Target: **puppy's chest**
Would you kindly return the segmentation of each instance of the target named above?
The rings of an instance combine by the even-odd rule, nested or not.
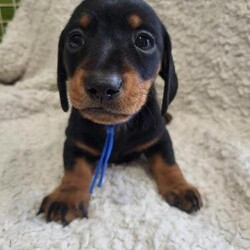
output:
[[[113,149],[111,155],[110,162],[128,162],[138,157],[142,152],[143,154],[143,149],[145,149],[144,145],[150,145],[150,143],[154,141],[159,135],[160,137],[160,131],[145,131],[134,129],[129,129],[125,127],[120,127],[115,130],[114,141]]]
[[[135,133],[130,133],[125,129],[119,129],[115,131],[113,148],[110,160],[112,162],[121,162],[133,160],[135,157],[140,155],[140,153],[139,152],[135,153],[134,148],[141,143],[142,139]]]
[[[156,120],[156,118],[150,122],[150,119],[143,120],[135,119],[141,122],[134,122],[132,121],[127,123],[116,125],[114,129],[114,143],[109,163],[110,162],[125,162],[130,161],[137,157],[158,138],[163,134],[165,129],[165,125],[162,119]],[[96,160],[100,159],[96,155],[92,157],[92,152],[97,152],[101,153],[103,150],[107,136],[107,127],[92,123],[87,120],[83,120],[80,116],[78,120],[74,117],[71,117],[66,133],[67,138],[75,145],[78,146],[89,155],[91,159]]]

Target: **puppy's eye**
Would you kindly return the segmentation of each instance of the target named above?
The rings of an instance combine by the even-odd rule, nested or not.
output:
[[[82,34],[78,33],[74,33],[76,34],[73,34],[70,36],[68,41],[70,48],[75,49],[81,48],[84,44],[84,40]]]
[[[152,48],[153,48],[154,45],[154,41],[152,37],[147,34],[140,34],[136,39],[135,41],[135,45],[142,50],[148,50]]]

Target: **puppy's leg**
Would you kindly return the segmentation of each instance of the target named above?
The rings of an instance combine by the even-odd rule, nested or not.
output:
[[[174,206],[188,213],[191,213],[195,211],[199,210],[202,205],[201,197],[198,191],[194,186],[189,184],[185,179],[179,167],[175,162],[171,139],[167,131],[165,133],[157,143],[145,151],[146,155],[150,161],[151,165],[152,172],[156,180],[157,185],[160,193],[166,200],[171,206]]]
[[[91,184],[92,178],[92,167],[83,156],[81,150],[71,144],[66,139],[64,147],[64,166],[65,170],[64,175],[59,186],[50,194],[44,198],[40,207],[38,214],[45,213],[45,216],[48,222],[53,220],[54,221],[61,221],[65,226],[77,217],[83,218],[88,216],[87,211],[90,197],[89,192],[89,188]]]

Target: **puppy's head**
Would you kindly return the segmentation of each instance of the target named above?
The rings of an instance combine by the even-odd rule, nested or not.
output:
[[[144,2],[140,0],[85,0],[76,9],[61,35],[59,42],[58,65],[58,87],[60,94],[61,104],[64,111],[68,111],[67,88],[73,107],[79,110],[82,116],[96,123],[103,124],[113,124],[127,121],[142,108],[148,98],[148,94],[156,77],[159,73],[165,81],[165,85],[162,109],[162,113],[166,112],[167,107],[174,97],[177,89],[177,82],[171,50],[171,43],[168,33],[153,10]]]

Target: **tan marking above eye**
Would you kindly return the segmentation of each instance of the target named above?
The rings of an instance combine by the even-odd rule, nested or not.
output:
[[[85,14],[81,17],[80,22],[81,26],[85,29],[87,28],[91,21],[91,19],[90,15],[86,14]]]
[[[131,14],[133,15],[129,16],[128,21],[132,28],[137,28],[142,24],[142,20],[141,17],[136,14]]]

